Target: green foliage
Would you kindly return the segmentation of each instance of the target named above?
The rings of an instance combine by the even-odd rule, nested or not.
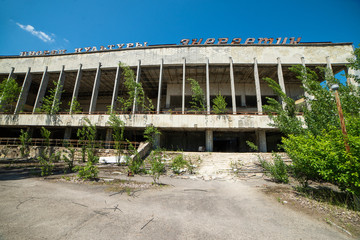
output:
[[[179,154],[173,159],[170,166],[172,170],[175,174],[179,174],[183,171],[189,170],[187,171],[192,172],[193,168],[192,164],[184,158],[183,154]]]
[[[165,170],[165,165],[162,158],[162,151],[159,149],[155,149],[157,150],[152,151],[149,158],[150,159],[151,169],[150,167],[150,172],[153,178],[154,182],[154,183],[159,184],[159,180],[161,173],[163,173]]]
[[[41,136],[45,139],[45,144],[49,149],[50,145],[50,140],[51,132],[45,128],[43,127],[41,127],[40,132],[41,132]]]
[[[58,96],[65,91],[59,89],[62,89],[62,85],[58,85],[58,82],[54,81],[54,83],[53,81],[54,87],[50,89],[49,90],[47,94],[43,99],[43,102],[41,108],[36,111],[41,112],[43,112],[52,115],[58,113],[60,110],[60,105],[62,104],[59,99]]]
[[[87,118],[84,119],[83,127],[77,131],[77,135],[80,141],[79,141],[82,146],[82,161],[85,162],[85,157],[87,154],[87,162],[85,166],[78,166],[75,168],[78,172],[79,170],[78,177],[85,180],[92,179],[96,179],[98,175],[98,169],[96,165],[94,165],[98,162],[99,158],[95,155],[96,139],[96,132],[97,134],[96,126],[91,124],[90,120]]]
[[[196,111],[206,111],[205,96],[203,91],[199,84],[195,79],[189,78],[188,81],[190,81],[192,94],[192,101],[190,102],[191,106],[192,109]]]
[[[250,141],[246,141],[247,145],[254,151],[258,151],[258,146],[254,144],[254,143]]]
[[[132,144],[129,140],[127,140],[128,146],[128,152],[129,156],[127,159],[127,165],[129,169],[130,172],[134,174],[137,174],[145,171],[145,169],[143,167],[144,164],[142,159],[141,159],[137,150]]]
[[[91,162],[86,162],[88,163],[84,166],[77,166],[73,169],[76,171],[78,171],[78,177],[84,180],[92,180],[97,178],[98,176],[99,171],[96,165],[95,165]]]
[[[85,158],[87,149],[91,149],[94,153],[95,149],[96,132],[96,126],[91,124],[90,120],[87,118],[84,119],[83,127],[77,131],[77,136],[79,139],[79,143],[81,144],[82,152],[82,161],[85,162]]]
[[[281,90],[278,84],[274,81],[270,79],[265,79],[274,91],[285,103],[285,108],[282,108],[281,104],[275,101],[270,101],[269,106],[264,107],[270,112],[275,112],[271,117],[274,122],[273,126],[277,127],[287,136],[282,139],[283,147],[293,161],[292,166],[292,171],[295,176],[303,186],[307,186],[309,180],[329,182],[339,187],[343,191],[354,195],[354,199],[359,199],[360,193],[360,88],[352,85],[342,85],[339,80],[335,78],[329,69],[319,68],[326,80],[325,87],[321,84],[317,75],[315,72],[302,66],[294,66],[289,69],[294,72],[302,83],[307,96],[304,97],[308,106],[302,106],[303,120],[296,115],[296,109],[293,100],[289,99]],[[332,84],[339,84],[338,92],[344,115],[347,132],[347,136],[344,136],[342,132],[337,108],[334,93],[329,90]],[[355,58],[350,62],[349,67],[355,70],[359,70],[360,53],[359,49],[355,49]],[[346,140],[350,147],[350,152],[346,151],[344,141]]]
[[[115,144],[115,148],[117,153],[118,161],[119,161],[118,164],[120,164],[120,159],[123,153],[124,149],[123,143],[124,139],[124,136],[125,124],[119,117],[112,113],[109,118],[108,124],[109,123],[111,127],[113,132],[112,134]]]
[[[158,135],[162,133],[157,129],[157,128],[152,125],[148,126],[147,126],[144,131],[144,137],[146,140],[148,142],[153,145],[154,143],[154,139],[155,135]]]
[[[213,102],[213,109],[216,114],[222,114],[226,113],[226,110],[227,104],[225,100],[225,97],[220,94],[222,93],[220,93],[212,100]]]
[[[4,79],[0,84],[0,110],[4,112],[12,112],[14,109],[14,105],[12,104],[16,102],[21,91],[21,86],[19,86],[15,79],[11,78],[7,79]]]
[[[349,68],[356,70],[360,70],[360,45],[359,43],[359,47],[354,49],[353,57],[348,59],[347,59],[349,63],[347,66]],[[360,83],[360,77],[358,75],[348,74],[348,77],[352,78],[356,81],[354,82]]]
[[[69,104],[70,109],[68,111],[72,114],[80,113],[84,111],[83,110],[78,100],[76,99],[78,98],[74,98],[73,101],[73,105],[71,107],[71,103],[72,101],[69,101],[68,106]]]
[[[342,190],[360,196],[360,136],[349,135],[349,143],[351,151],[347,153],[344,147],[344,139],[341,131],[333,126],[328,130],[324,130],[323,133],[316,136],[310,132],[305,135],[295,136],[290,134],[289,138],[283,138],[283,144],[284,148],[293,161],[293,170],[295,175],[305,187],[308,180],[317,180],[321,179],[336,185]]]
[[[60,153],[51,153],[50,144],[50,140],[51,132],[43,127],[41,129],[41,134],[42,136],[45,140],[45,149],[42,149],[38,158],[40,164],[41,172],[41,176],[47,176],[51,174],[54,167],[54,166],[53,162],[58,158]]]
[[[281,88],[278,83],[270,78],[264,78],[264,79],[277,95],[280,97],[281,101],[279,102],[272,98],[267,98],[268,102],[268,105],[264,105],[263,107],[266,112],[273,121],[274,123],[270,126],[274,126],[280,129],[280,131],[286,134],[294,133],[297,134],[301,134],[303,131],[302,124],[301,120],[297,118],[297,114],[295,105],[295,101],[289,97],[283,92],[282,92]],[[284,108],[282,102],[286,103]]]
[[[154,107],[151,100],[147,97],[146,97],[141,83],[137,83],[136,80],[134,72],[131,70],[129,66],[122,64],[120,64],[125,81],[124,84],[125,88],[126,96],[122,96],[117,98],[118,106],[119,110],[124,112],[131,111],[131,109],[134,103],[134,99],[136,99],[136,103],[138,107],[142,109],[144,111],[153,111]]]
[[[40,164],[41,172],[41,176],[47,176],[51,175],[52,171],[54,167],[54,165],[51,158],[49,156],[45,154],[46,155],[40,155],[38,158]]]
[[[289,181],[287,170],[287,166],[283,161],[281,158],[281,156],[275,153],[273,153],[273,158],[274,162],[273,163],[262,160],[260,162],[261,166],[266,170],[267,170],[266,175],[271,176],[275,181],[283,183],[288,183]]]
[[[30,151],[29,145],[31,144],[31,140],[30,133],[27,131],[23,131],[25,130],[21,129],[21,133],[19,137],[19,139],[21,143],[20,148],[21,157],[27,157],[29,155]]]
[[[68,165],[67,166],[64,171],[65,173],[68,172],[73,172],[74,170],[75,150],[76,151],[74,147],[72,145],[66,144],[67,145],[65,151],[64,149],[64,153],[62,157],[64,162]]]

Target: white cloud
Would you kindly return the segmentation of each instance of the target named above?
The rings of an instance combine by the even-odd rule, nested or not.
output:
[[[37,37],[43,41],[46,42],[54,42],[54,38],[53,38],[47,34],[41,31],[36,31],[34,27],[30,25],[26,25],[26,26],[19,23],[16,23],[20,28],[26,31],[31,33],[33,35]],[[53,36],[54,36],[54,34],[50,34]]]

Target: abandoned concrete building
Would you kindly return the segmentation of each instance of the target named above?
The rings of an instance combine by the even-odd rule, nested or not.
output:
[[[251,151],[245,141],[251,141],[257,144],[261,152],[276,150],[281,137],[280,131],[269,125],[270,119],[263,111],[263,105],[267,102],[266,97],[277,98],[262,78],[267,77],[277,80],[287,95],[296,100],[304,95],[301,83],[288,68],[298,63],[315,70],[316,66],[330,67],[335,74],[342,71],[348,71],[346,67],[347,59],[352,57],[353,47],[351,43],[299,43],[297,44],[249,44],[171,45],[141,46],[100,51],[51,54],[47,51],[40,54],[29,54],[25,56],[0,56],[0,79],[14,78],[22,89],[12,113],[0,113],[0,135],[2,139],[19,137],[20,129],[32,129],[34,139],[40,136],[40,128],[43,126],[52,131],[51,139],[77,139],[76,130],[82,127],[85,117],[98,127],[98,140],[111,140],[108,121],[108,106],[115,110],[117,97],[125,94],[124,81],[118,62],[126,64],[134,71],[137,82],[141,83],[145,93],[152,101],[155,108],[153,112],[142,111],[133,107],[132,111],[125,113],[117,113],[126,125],[125,136],[132,141],[142,141],[144,128],[151,124],[159,129],[162,133],[156,141],[159,146],[171,150],[197,151],[202,148],[207,151],[244,152]],[[34,111],[42,105],[42,99],[53,86],[56,81],[63,87],[63,92],[58,95],[62,103],[55,120],[52,116]],[[190,109],[191,93],[189,78],[197,80],[205,93],[206,105],[206,112],[195,112]],[[217,115],[212,112],[212,99],[220,93],[225,97],[228,109],[226,114]],[[80,103],[83,112],[70,114],[69,110],[74,98]]]

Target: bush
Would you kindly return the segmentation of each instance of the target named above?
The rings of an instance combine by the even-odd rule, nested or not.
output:
[[[216,114],[221,114],[226,113],[226,110],[227,104],[224,96],[220,95],[222,94],[220,93],[212,100],[213,104],[213,109]]]
[[[38,159],[40,164],[41,172],[41,176],[47,176],[51,175],[52,171],[54,167],[54,166],[51,155],[50,157],[46,155],[42,155],[38,157]],[[54,155],[53,153],[52,157]]]
[[[192,166],[191,166],[189,162],[185,159],[184,158],[183,154],[179,154],[173,159],[170,166],[172,170],[175,174],[179,174],[183,171],[181,170],[190,170]]]
[[[31,140],[30,133],[27,131],[23,131],[25,130],[21,129],[21,133],[19,137],[21,143],[20,148],[21,157],[28,157],[30,150],[29,145],[31,144]]]
[[[73,172],[74,170],[74,166],[75,152],[75,148],[73,148],[73,146],[69,145],[71,146],[67,146],[65,151],[63,152],[67,155],[63,155],[63,160],[67,165],[67,166],[64,171],[65,173],[68,172]]]
[[[98,162],[99,158],[100,157],[95,156],[93,151],[90,149],[88,149],[87,154],[87,162],[85,166],[78,166],[73,169],[80,172],[78,174],[77,176],[82,179],[87,180],[92,179],[96,179],[98,176],[99,171],[97,166],[95,164]]]
[[[316,180],[321,179],[336,185],[342,190],[360,196],[360,136],[348,135],[348,142],[350,146],[350,153],[346,152],[344,145],[344,139],[341,130],[334,128],[326,132],[325,129],[321,135],[315,136],[310,133],[306,135],[295,136],[291,135],[287,138],[283,138],[283,144],[286,151],[293,161],[293,168],[295,177],[306,186],[308,180]]]
[[[131,142],[127,140],[128,144],[128,151],[129,157],[127,157],[127,165],[129,169],[129,173],[130,172],[134,174],[137,174],[145,171],[143,168],[143,160],[141,159],[137,150],[132,144]],[[129,156],[133,156],[132,158]]]
[[[275,181],[283,183],[289,183],[289,180],[287,170],[287,166],[281,158],[281,156],[275,153],[273,153],[273,155],[274,163],[266,162],[268,161],[262,160],[260,162],[262,167],[266,170],[267,170],[266,175],[271,176]]]
[[[155,183],[159,184],[159,180],[161,173],[163,173],[165,170],[165,165],[163,162],[162,158],[162,154],[161,150],[157,149],[153,151],[152,151],[150,155],[150,161],[151,165],[150,172],[153,177]]]

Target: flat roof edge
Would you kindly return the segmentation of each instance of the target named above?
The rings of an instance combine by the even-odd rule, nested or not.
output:
[[[296,44],[284,44],[280,45],[272,44],[234,44],[233,45],[229,44],[213,44],[203,45],[205,44],[199,45],[169,45],[171,44],[165,45],[150,45],[146,47],[127,48],[119,49],[105,50],[101,51],[81,52],[65,53],[63,54],[45,55],[21,56],[17,55],[0,55],[0,59],[11,58],[21,58],[44,57],[51,57],[66,56],[83,54],[104,53],[114,52],[121,51],[127,51],[140,50],[149,49],[168,48],[172,48],[195,47],[255,47],[302,47],[307,46],[305,47],[336,46],[349,45],[353,46],[353,43],[349,42],[339,43],[321,42],[315,43],[311,42],[307,43],[307,42]]]

